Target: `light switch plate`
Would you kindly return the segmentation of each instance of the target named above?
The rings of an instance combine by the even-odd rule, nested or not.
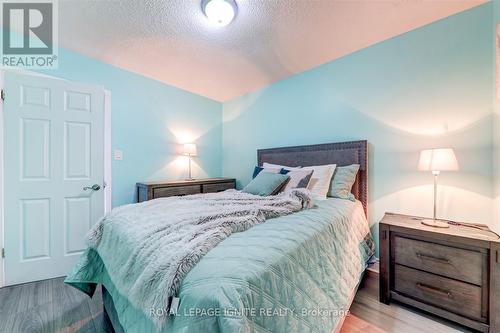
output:
[[[114,160],[123,160],[123,151],[121,150],[114,150]]]

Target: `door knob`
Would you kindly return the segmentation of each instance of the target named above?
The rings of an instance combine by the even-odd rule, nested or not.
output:
[[[101,187],[99,186],[101,185],[95,184],[90,187],[84,187],[83,190],[91,190],[96,191],[100,190]]]

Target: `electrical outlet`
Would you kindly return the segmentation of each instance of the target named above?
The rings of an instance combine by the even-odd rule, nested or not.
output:
[[[123,160],[123,151],[121,150],[114,150],[114,160],[119,160],[119,161]]]

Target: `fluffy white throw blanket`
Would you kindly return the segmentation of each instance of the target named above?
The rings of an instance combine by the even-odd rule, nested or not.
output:
[[[276,196],[263,197],[232,190],[218,193],[164,198],[116,208],[93,227],[88,236],[88,245],[99,253],[116,288],[135,306],[140,309],[160,327],[164,324],[165,317],[151,317],[151,309],[168,309],[169,298],[177,295],[182,280],[207,252],[233,233],[243,231],[268,219],[289,214],[312,207],[311,195],[307,190],[296,189]]]

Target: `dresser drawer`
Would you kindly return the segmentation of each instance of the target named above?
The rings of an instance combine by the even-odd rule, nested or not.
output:
[[[471,283],[478,285],[482,285],[483,281],[482,277],[483,265],[486,265],[486,258],[482,253],[448,246],[396,236],[394,239],[395,244],[394,251],[395,263],[446,276],[455,279]]]
[[[211,193],[224,191],[228,189],[233,189],[235,188],[234,183],[230,182],[226,183],[208,184],[204,184],[202,187],[202,192],[205,193]]]
[[[413,269],[403,266],[395,265],[395,290],[426,303],[475,319],[481,319],[481,288],[477,286],[424,272]]]
[[[200,185],[192,185],[188,186],[183,186],[167,187],[163,187],[153,188],[153,198],[167,197],[174,196],[180,196],[185,195],[196,194],[201,193],[201,189]]]

